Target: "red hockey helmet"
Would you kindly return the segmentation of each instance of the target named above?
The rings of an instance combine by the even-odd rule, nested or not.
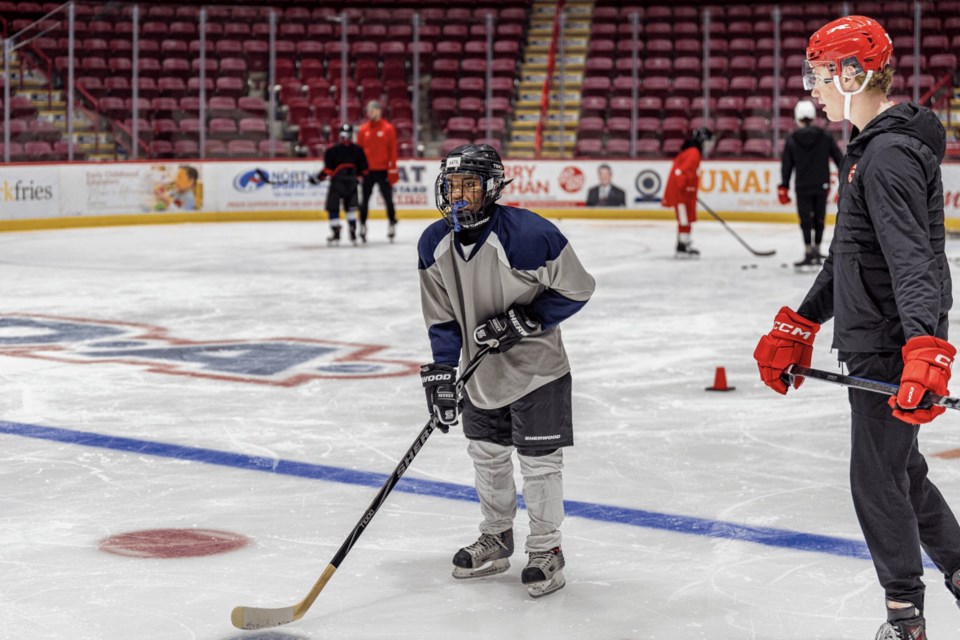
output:
[[[865,16],[846,16],[833,21],[822,27],[811,36],[806,52],[806,63],[804,67],[804,84],[807,91],[814,88],[816,79],[811,70],[824,65],[828,65],[831,75],[837,75],[846,67],[852,66],[857,69],[856,74],[882,71],[890,62],[893,52],[892,39],[878,22]]]

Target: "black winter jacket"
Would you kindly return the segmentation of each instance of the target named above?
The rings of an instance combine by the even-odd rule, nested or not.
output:
[[[833,346],[843,352],[877,353],[898,351],[911,337],[928,334],[947,339],[947,314],[952,305],[952,283],[945,252],[944,203],[940,164],[945,152],[945,130],[934,112],[914,104],[900,104],[880,114],[850,141],[840,174],[839,213],[828,259],[797,312],[802,316],[821,323],[833,317],[835,322]]]
[[[796,194],[811,194],[822,193],[828,190],[830,178],[829,161],[831,157],[839,170],[843,160],[843,155],[830,133],[815,126],[808,126],[795,130],[787,139],[783,152],[781,170],[782,176],[781,185],[789,187],[791,175],[796,169]]]

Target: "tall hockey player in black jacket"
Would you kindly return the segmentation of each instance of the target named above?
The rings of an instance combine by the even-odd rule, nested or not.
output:
[[[816,116],[815,107],[812,102],[804,100],[797,103],[794,110],[795,121],[799,127],[787,138],[782,157],[782,178],[778,193],[780,204],[790,203],[789,188],[792,172],[796,170],[796,192],[798,213],[805,246],[805,257],[794,266],[820,265],[823,259],[820,249],[823,236],[830,177],[828,160],[832,159],[839,170],[843,160],[843,156],[832,136],[826,131],[813,125]]]
[[[335,245],[339,243],[341,232],[340,210],[342,202],[348,224],[351,244],[357,245],[356,213],[358,208],[358,191],[359,179],[368,172],[368,163],[362,148],[353,142],[353,126],[345,123],[341,126],[339,134],[339,143],[328,147],[324,155],[324,168],[321,176],[330,180],[326,206],[330,223],[330,235],[327,240],[328,244]]]
[[[886,97],[894,74],[888,64],[894,51],[889,36],[877,22],[861,16],[847,16],[825,26],[813,35],[807,48],[804,83],[832,121],[850,120],[855,128],[840,174],[839,211],[830,250],[821,272],[796,312],[784,306],[776,316],[773,330],[761,339],[754,353],[764,383],[780,393],[788,392],[781,374],[789,365],[810,363],[814,338],[822,322],[835,318],[833,345],[851,375],[900,384],[897,396],[889,397],[850,388],[852,439],[850,474],[854,507],[885,594],[887,619],[876,636],[877,640],[926,640],[922,547],[944,575],[948,589],[960,599],[960,525],[941,493],[928,478],[927,464],[918,448],[919,426],[935,419],[945,409],[921,403],[927,392],[946,395],[955,349],[947,340],[948,313],[952,305],[951,278],[944,250],[944,210],[940,163],[945,151],[945,132],[935,113],[913,104],[895,105]]]

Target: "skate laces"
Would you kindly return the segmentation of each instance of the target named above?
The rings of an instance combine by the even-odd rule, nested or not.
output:
[[[551,550],[539,552],[534,552],[529,554],[528,569],[535,568],[542,570],[546,575],[546,570],[555,558],[561,557],[559,549]]]
[[[919,634],[915,634],[912,630],[906,628],[899,623],[893,623],[887,622],[882,625],[877,634],[875,640],[926,640],[926,636],[922,627],[918,627]]]
[[[495,535],[491,534],[483,533],[477,541],[466,547],[467,552],[473,555],[485,555],[490,552],[500,549],[508,550],[508,547],[501,538],[502,534]]]
[[[878,631],[875,640],[903,640],[898,630],[889,623],[885,623]]]

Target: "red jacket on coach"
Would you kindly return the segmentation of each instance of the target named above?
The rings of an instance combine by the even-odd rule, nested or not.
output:
[[[361,125],[358,131],[357,142],[363,149],[367,159],[370,171],[381,171],[396,172],[398,151],[395,127],[382,118],[377,121],[368,121]]]
[[[673,162],[661,202],[662,206],[671,207],[677,206],[682,202],[691,203],[696,201],[699,180],[698,171],[701,159],[701,152],[697,146],[690,146],[678,154]]]

